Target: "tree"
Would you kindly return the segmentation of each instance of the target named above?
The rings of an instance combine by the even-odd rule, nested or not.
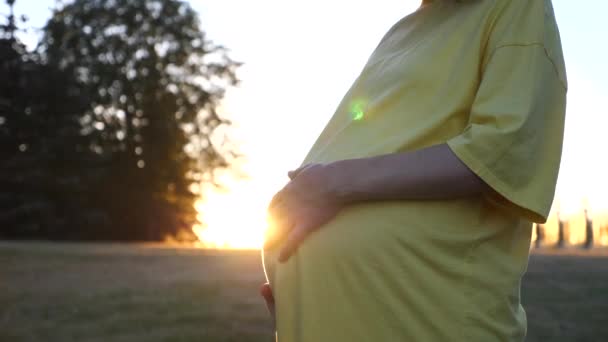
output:
[[[14,35],[18,28],[11,10],[7,24],[0,26],[0,79],[5,80],[0,85],[0,154],[2,161],[0,168],[0,228],[0,237],[64,238],[69,236],[70,226],[75,226],[80,217],[89,213],[76,202],[82,198],[82,179],[91,175],[82,172],[78,167],[83,165],[88,158],[81,147],[86,144],[85,139],[80,133],[79,117],[88,104],[84,95],[70,77],[53,66],[41,64],[38,54],[27,51],[24,45]],[[72,208],[79,208],[69,216],[65,214]],[[9,7],[15,2],[8,0]],[[58,156],[69,156],[69,160]]]
[[[217,139],[218,128],[230,124],[215,111],[227,88],[237,83],[235,72],[239,64],[229,58],[225,49],[208,41],[199,26],[198,17],[187,3],[175,0],[140,1],[136,0],[76,0],[55,10],[44,30],[44,35],[37,52],[38,77],[47,80],[42,88],[50,90],[33,101],[47,109],[30,111],[41,124],[44,139],[35,134],[31,145],[47,149],[53,145],[53,156],[41,170],[51,178],[54,187],[70,188],[59,179],[73,179],[78,196],[55,196],[52,203],[73,203],[62,207],[70,216],[69,207],[76,211],[75,216],[84,216],[78,223],[68,224],[73,231],[68,235],[86,239],[157,240],[184,230],[189,231],[196,220],[194,204],[197,194],[192,191],[192,183],[212,179],[213,170],[228,167],[235,155]],[[9,99],[26,97],[10,94]],[[43,156],[38,155],[34,159],[39,162]]]

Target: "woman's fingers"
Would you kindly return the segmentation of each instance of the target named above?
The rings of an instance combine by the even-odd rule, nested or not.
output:
[[[269,283],[264,283],[260,288],[260,293],[261,295],[264,299],[270,313],[274,315],[274,311],[275,309],[274,307],[275,303],[273,294]]]
[[[264,237],[264,249],[268,250],[272,248],[287,235],[294,225],[294,221],[288,210],[285,202],[284,202],[278,204],[269,211],[268,220],[268,227],[265,232]]]
[[[287,261],[291,255],[293,255],[299,246],[306,237],[310,232],[311,226],[307,223],[303,223],[305,224],[296,225],[294,229],[292,229],[284,243],[279,254],[278,261],[283,262]]]
[[[268,310],[271,315],[273,322],[273,323],[276,327],[275,303],[275,302],[271,287],[267,282],[260,287],[260,293],[261,295],[264,299]]]
[[[284,194],[283,188],[275,194],[271,200],[268,206],[268,210],[271,210],[281,203],[282,203]]]

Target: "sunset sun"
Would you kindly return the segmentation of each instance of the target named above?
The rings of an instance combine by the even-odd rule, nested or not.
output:
[[[261,248],[263,239],[263,233],[267,226],[266,215],[266,202],[258,197],[256,193],[239,191],[229,192],[210,192],[205,197],[206,201],[200,200],[196,202],[199,223],[193,227],[193,231],[199,239],[202,247],[212,248],[255,249]]]

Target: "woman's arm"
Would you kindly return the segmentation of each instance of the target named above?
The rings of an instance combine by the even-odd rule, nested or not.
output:
[[[419,200],[448,199],[478,195],[489,187],[463,163],[452,151],[446,143],[411,152],[390,154],[375,157],[337,161],[326,165],[329,181],[330,191],[337,200],[343,203],[349,203],[365,201],[398,200]]]
[[[285,261],[291,256],[307,235],[323,226],[337,215],[343,207],[353,203],[368,201],[401,200],[418,200],[447,199],[480,195],[488,186],[463,164],[445,143],[412,152],[392,154],[367,158],[344,160],[326,164],[309,164],[289,173],[291,180],[284,188],[275,195],[269,207],[273,224],[267,233],[265,241],[265,248],[271,248],[282,240],[279,261]]]

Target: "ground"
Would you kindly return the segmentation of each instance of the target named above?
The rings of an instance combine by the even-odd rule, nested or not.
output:
[[[258,296],[258,286],[264,279],[258,251],[218,251],[170,247],[155,245],[21,243],[0,242],[0,341],[215,341],[273,341],[270,322],[262,301]],[[523,284],[523,301],[528,313],[529,327],[528,341],[608,341],[608,250],[599,249],[592,252],[573,249],[562,251],[545,249],[532,255],[529,270]]]

